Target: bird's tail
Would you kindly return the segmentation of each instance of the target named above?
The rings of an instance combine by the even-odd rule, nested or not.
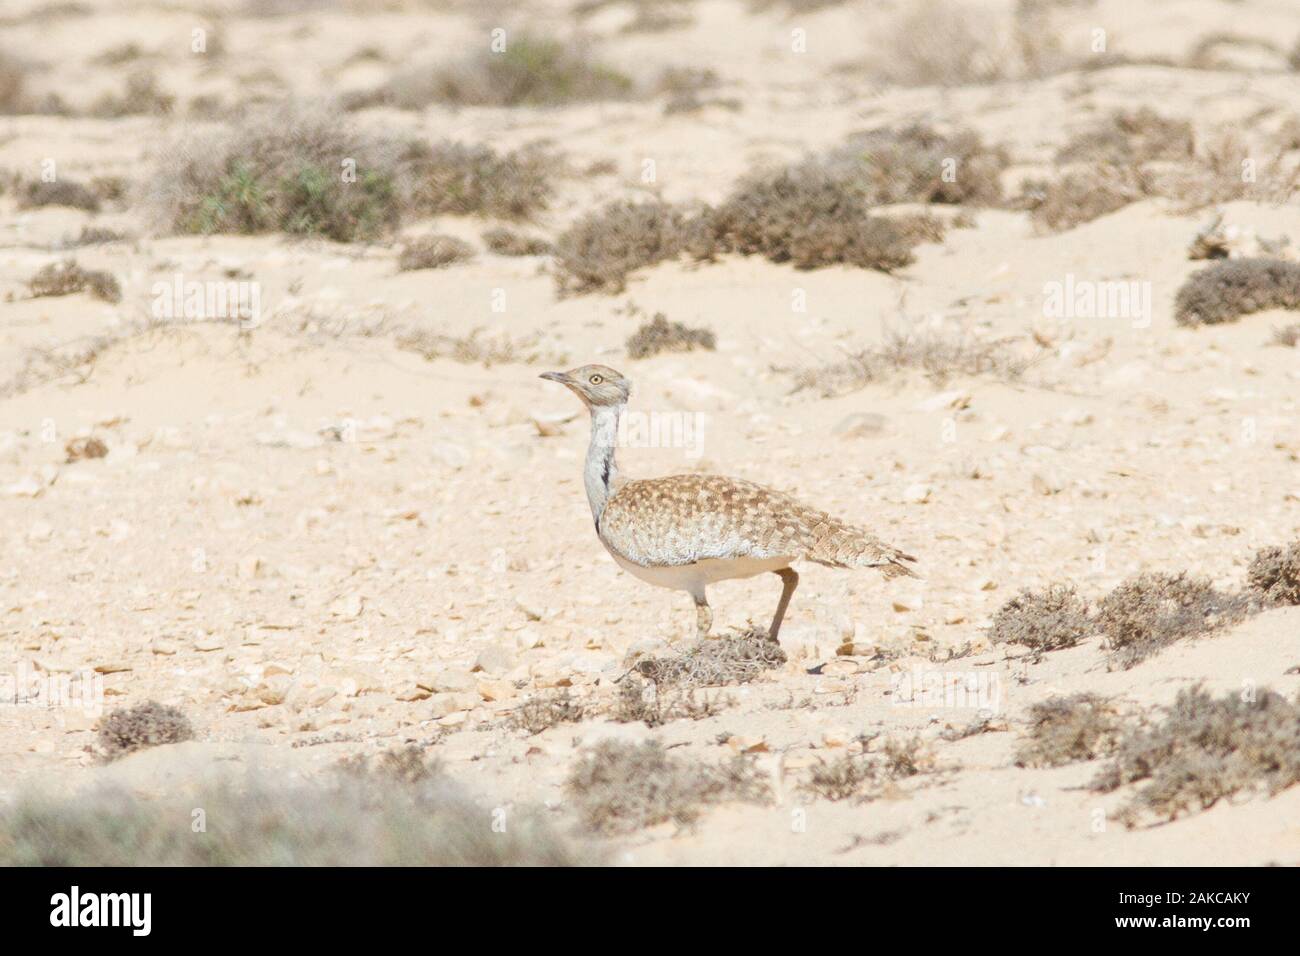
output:
[[[835,567],[873,567],[889,577],[920,577],[908,564],[915,564],[917,559],[911,555],[886,544],[867,531],[845,525],[827,529],[808,550],[805,556],[807,560]]]

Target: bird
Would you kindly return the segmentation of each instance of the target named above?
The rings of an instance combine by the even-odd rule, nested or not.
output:
[[[799,501],[789,495],[746,480],[717,475],[691,474],[628,480],[620,474],[616,459],[618,426],[631,394],[631,384],[618,370],[591,363],[565,372],[545,372],[539,377],[568,387],[590,411],[590,441],[583,469],[584,483],[598,538],[619,566],[648,584],[688,592],[695,604],[697,640],[708,639],[713,615],[706,593],[707,586],[725,580],[747,578],[769,572],[780,576],[783,589],[766,639],[779,643],[779,631],[800,578],[792,563],[802,560],[836,568],[872,567],[888,576],[919,577],[910,566],[918,559],[881,541],[872,533]]]

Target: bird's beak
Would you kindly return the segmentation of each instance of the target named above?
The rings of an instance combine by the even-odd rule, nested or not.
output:
[[[560,383],[566,385],[570,384],[569,378],[565,373],[559,372],[544,372],[539,377],[543,379]]]

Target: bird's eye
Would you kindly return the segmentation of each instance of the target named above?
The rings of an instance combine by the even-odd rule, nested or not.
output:
[[[598,374],[595,374],[590,377],[589,382],[593,385],[597,385],[601,384],[603,380],[602,376]]]

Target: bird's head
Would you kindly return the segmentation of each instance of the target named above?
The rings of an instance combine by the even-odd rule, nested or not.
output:
[[[625,404],[628,400],[631,387],[630,382],[615,370],[603,365],[585,365],[566,372],[549,372],[541,374],[541,378],[563,384],[571,390],[591,409]]]

